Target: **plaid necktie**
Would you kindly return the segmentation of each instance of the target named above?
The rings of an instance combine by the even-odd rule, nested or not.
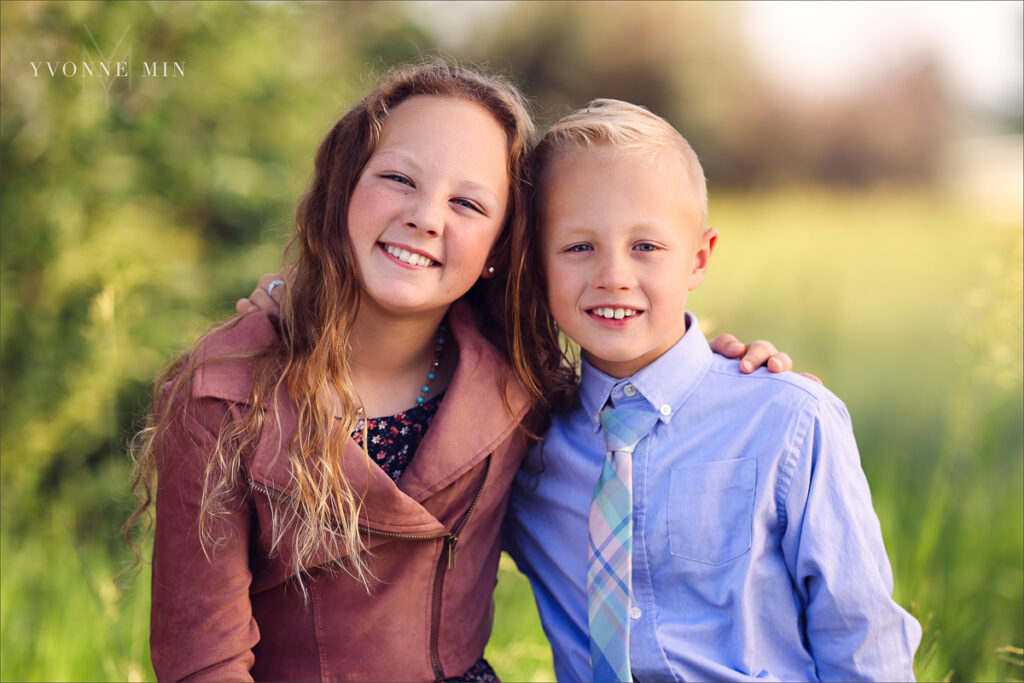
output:
[[[601,417],[608,450],[599,479],[595,487],[589,518],[589,546],[587,570],[588,610],[593,681],[630,681],[629,646],[629,612],[631,597],[632,504],[632,453],[636,445],[653,427],[659,416],[653,411],[608,408],[603,411]]]

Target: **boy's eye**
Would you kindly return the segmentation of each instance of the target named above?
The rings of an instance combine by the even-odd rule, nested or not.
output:
[[[657,250],[657,246],[650,243],[638,243],[635,247],[638,251],[647,252],[651,252]]]

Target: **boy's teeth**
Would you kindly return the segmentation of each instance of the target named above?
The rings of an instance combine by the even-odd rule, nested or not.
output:
[[[421,255],[412,253],[407,250],[389,245],[384,245],[387,252],[402,261],[414,265],[427,267],[433,265],[433,261]]]
[[[628,318],[634,316],[637,312],[636,310],[629,308],[620,308],[600,307],[595,309],[594,308],[594,313],[606,319],[619,319]]]

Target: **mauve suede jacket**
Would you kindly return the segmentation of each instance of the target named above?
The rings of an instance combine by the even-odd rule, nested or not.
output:
[[[270,557],[272,498],[293,496],[284,449],[294,434],[296,414],[293,402],[279,400],[280,424],[269,418],[254,450],[244,454],[236,506],[214,526],[213,536],[225,538],[207,557],[199,541],[198,516],[205,467],[222,422],[249,410],[252,361],[247,359],[212,360],[194,372],[188,410],[178,400],[174,425],[156,444],[158,481],[152,591],[151,650],[154,668],[159,680],[315,680],[402,681],[433,680],[464,673],[481,657],[491,630],[500,548],[500,530],[512,479],[525,454],[526,440],[517,423],[530,409],[524,390],[510,378],[507,391],[511,412],[502,395],[502,375],[508,375],[502,356],[477,330],[467,305],[456,303],[448,317],[460,354],[456,372],[413,460],[397,485],[351,440],[342,453],[344,471],[355,491],[366,491],[362,524],[374,576],[370,591],[342,571],[329,572],[322,566],[339,556],[326,547],[316,556],[307,579],[308,604],[289,569],[289,536]],[[195,351],[201,360],[276,343],[276,331],[265,315],[251,315],[208,336]]]

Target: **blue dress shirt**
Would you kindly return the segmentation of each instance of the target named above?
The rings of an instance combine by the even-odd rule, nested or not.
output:
[[[791,373],[739,373],[738,362],[714,355],[690,313],[687,333],[671,350],[629,379],[616,380],[583,361],[579,401],[573,410],[555,418],[542,449],[534,446],[515,481],[505,527],[505,546],[533,586],[542,623],[553,649],[555,673],[560,681],[592,681],[588,633],[586,582],[588,512],[605,451],[598,415],[605,405],[657,411],[660,420],[633,453],[633,553],[630,658],[633,677],[639,681],[704,680],[913,680],[912,659],[921,637],[920,624],[891,599],[893,578],[845,406],[824,387]]]

